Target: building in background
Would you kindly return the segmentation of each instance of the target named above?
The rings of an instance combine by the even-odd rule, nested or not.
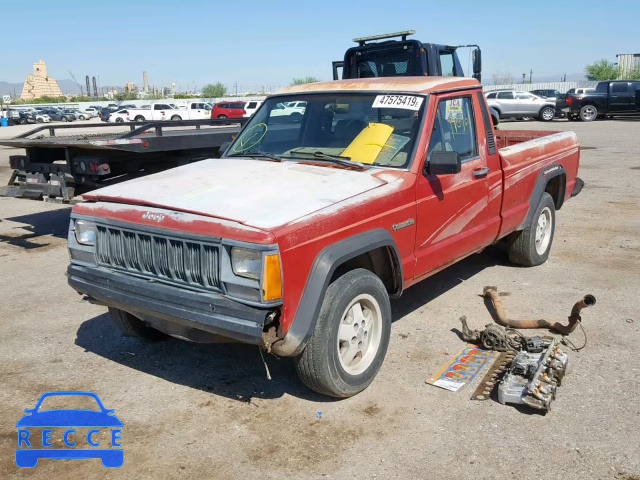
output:
[[[127,82],[124,87],[124,91],[129,93],[137,91],[137,86],[132,82]]]
[[[144,92],[148,92],[149,90],[148,80],[148,76],[146,71],[143,71],[143,90]]]
[[[33,64],[34,74],[26,76],[21,97],[22,100],[31,100],[43,97],[61,97],[63,95],[59,86],[54,78],[47,75],[47,67],[44,61],[40,60],[39,62]]]
[[[635,54],[620,54],[616,55],[619,71],[619,78],[628,78],[632,72],[636,70],[640,70],[640,53]]]

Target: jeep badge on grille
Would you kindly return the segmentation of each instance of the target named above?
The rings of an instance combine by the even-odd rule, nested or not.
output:
[[[162,222],[165,217],[165,215],[160,213],[146,212],[147,213],[143,214],[142,219],[155,221],[159,223],[160,222]]]

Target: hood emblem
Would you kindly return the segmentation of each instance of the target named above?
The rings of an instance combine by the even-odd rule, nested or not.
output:
[[[151,220],[159,223],[163,221],[165,217],[165,215],[160,213],[147,212],[142,215],[142,219],[147,220]]]

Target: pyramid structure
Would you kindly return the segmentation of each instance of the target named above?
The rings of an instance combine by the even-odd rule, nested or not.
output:
[[[63,95],[55,79],[52,77],[47,76],[47,67],[44,61],[40,60],[39,62],[33,64],[35,74],[26,76],[21,97],[22,100],[31,100],[43,97],[59,97]]]

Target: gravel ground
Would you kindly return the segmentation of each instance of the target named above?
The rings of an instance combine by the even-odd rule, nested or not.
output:
[[[122,336],[112,324],[104,308],[87,304],[66,284],[68,208],[39,202],[0,198],[0,321],[0,478],[47,478],[63,474],[68,478],[206,477],[211,478],[466,478],[613,479],[640,476],[640,375],[635,353],[640,337],[637,297],[640,284],[640,158],[637,153],[640,121],[613,120],[590,123],[503,123],[500,128],[576,130],[583,146],[580,174],[587,184],[581,194],[566,204],[558,214],[555,240],[549,262],[532,269],[511,266],[498,246],[471,257],[408,290],[403,297],[393,303],[394,321],[389,352],[377,379],[364,393],[339,402],[313,394],[298,382],[288,360],[268,356],[272,380],[268,380],[257,348],[243,345],[197,345],[176,340],[148,346]],[[551,413],[542,415],[489,401],[469,401],[479,378],[455,394],[424,383],[465,344],[456,336],[460,315],[467,315],[471,328],[480,328],[491,321],[479,295],[484,285],[496,285],[510,296],[502,298],[508,313],[514,317],[565,320],[573,303],[589,292],[597,296],[598,304],[582,314],[589,344],[579,353],[570,353],[570,368]],[[56,390],[95,391],[123,422],[124,467],[108,471],[96,460],[42,460],[34,470],[19,470],[14,463],[17,434],[15,424],[26,408],[32,408],[42,392]],[[0,183],[7,182],[9,149],[0,147]],[[577,344],[583,342],[579,333],[573,333]]]

